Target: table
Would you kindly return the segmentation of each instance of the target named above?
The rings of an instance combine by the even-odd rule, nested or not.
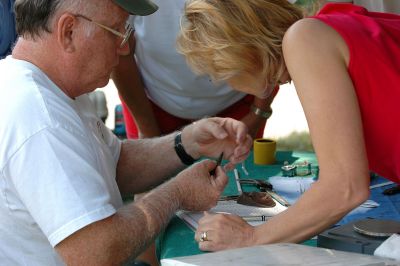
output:
[[[175,216],[171,221],[166,229],[161,233],[156,242],[158,259],[160,259],[201,254],[203,252],[198,249],[197,243],[194,239],[194,233],[183,221]],[[314,153],[286,151],[278,151],[276,155],[276,162],[274,165],[262,166],[257,166],[253,164],[253,154],[251,154],[244,163],[250,176],[245,176],[240,164],[236,167],[238,170],[241,178],[267,179],[272,176],[282,175],[281,167],[286,160],[290,164],[298,162],[308,161],[313,165],[317,165],[317,161]],[[400,220],[400,194],[389,196],[385,196],[381,193],[386,187],[382,187],[371,190],[371,199],[381,204],[379,208],[364,208],[353,211],[343,218],[338,224],[343,224],[355,220],[369,217],[385,219]],[[229,178],[229,182],[223,193],[225,195],[233,195],[237,193],[236,183],[234,178],[233,171],[228,173]],[[388,181],[378,176],[371,181],[371,185]],[[303,243],[307,245],[316,246],[316,240],[310,240]],[[253,191],[254,187],[243,186],[243,191]]]

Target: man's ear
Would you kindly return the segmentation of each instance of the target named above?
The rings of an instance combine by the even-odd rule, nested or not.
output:
[[[74,31],[76,31],[76,27],[77,19],[73,15],[66,13],[59,18],[57,25],[57,37],[59,45],[62,47],[65,52],[69,52],[70,53],[74,52],[76,48],[75,45],[75,38],[76,34],[74,34]]]

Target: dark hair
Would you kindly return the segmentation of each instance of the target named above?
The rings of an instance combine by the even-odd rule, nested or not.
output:
[[[51,32],[50,23],[51,19],[60,6],[64,0],[16,0],[14,8],[15,12],[16,24],[16,29],[18,34],[22,36],[28,36],[34,38],[39,37],[42,32]]]

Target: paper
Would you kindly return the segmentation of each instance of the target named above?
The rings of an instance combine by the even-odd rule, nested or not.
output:
[[[375,250],[374,255],[377,256],[381,257],[394,259],[400,262],[400,235],[398,234],[394,234],[386,240]]]
[[[368,255],[340,251],[320,248],[296,244],[288,244],[283,243],[279,244],[264,245],[206,253],[198,255],[165,259],[161,260],[161,266],[253,266],[275,266],[279,265],[315,266],[325,265],[336,266],[369,266],[399,265],[396,261],[391,260]]]
[[[287,209],[287,207],[283,206],[275,200],[276,204],[273,208],[267,208],[255,207],[244,205],[239,204],[234,200],[227,200],[225,201],[219,201],[217,205],[213,208],[209,210],[209,212],[216,213],[226,213],[235,214],[244,218],[250,224],[254,226],[259,225],[265,222],[261,217],[265,217],[267,219],[270,217],[274,216],[283,211]],[[198,222],[203,216],[203,212],[193,212],[179,211],[176,215],[184,221],[194,230],[198,227]],[[257,219],[259,221],[253,221]]]
[[[284,198],[291,204],[293,205],[302,194],[311,187],[311,186],[316,180],[312,177],[289,177],[277,176],[273,176],[267,180],[272,184],[274,191],[275,191]]]

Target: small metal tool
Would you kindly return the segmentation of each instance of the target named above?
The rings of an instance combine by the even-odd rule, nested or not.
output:
[[[222,152],[219,157],[217,161],[217,164],[214,169],[210,171],[210,175],[215,176],[216,170],[219,165],[221,165],[222,160],[224,153]]]
[[[234,174],[237,187],[237,189],[240,196],[243,192],[241,187],[239,174],[237,169],[234,169]]]
[[[379,184],[373,185],[372,185],[368,188],[372,189],[385,186],[390,185],[395,183],[391,181],[387,181],[389,182],[384,182]]]
[[[229,195],[225,196],[221,196],[219,199],[219,201],[223,201],[234,200],[236,201],[237,200],[239,196],[237,195]]]
[[[241,165],[242,170],[247,177],[249,174],[245,166],[245,161],[243,161]]]
[[[255,185],[261,192],[265,192],[267,189],[272,190],[273,187],[272,184],[267,181],[255,179],[240,179],[240,183],[243,184]]]
[[[288,207],[290,206],[290,203],[286,201],[283,197],[279,195],[275,192],[272,190],[267,190],[266,192],[274,199],[278,202],[283,206]]]

